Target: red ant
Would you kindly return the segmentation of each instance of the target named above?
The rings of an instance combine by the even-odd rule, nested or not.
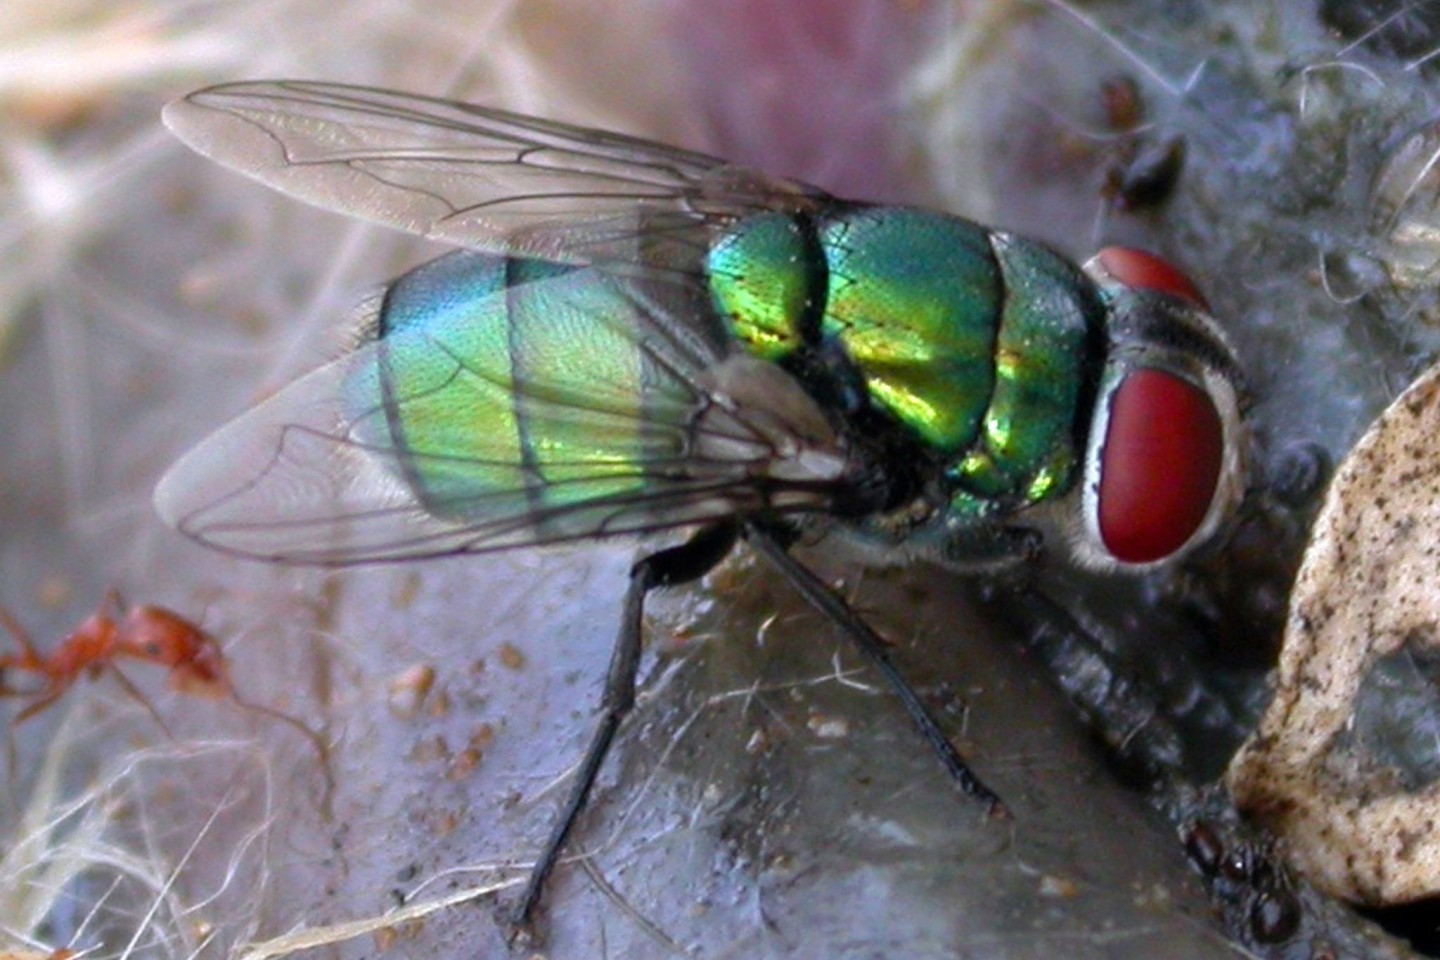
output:
[[[33,952],[27,948],[0,953],[0,960],[72,960],[79,955],[75,950],[68,948],[58,948],[48,953],[44,954]],[[8,626],[9,618],[5,618]]]
[[[115,663],[125,658],[164,666],[170,669],[170,686],[184,694],[214,698],[233,696],[222,651],[214,638],[183,617],[162,607],[143,605],[124,609],[117,593],[111,590],[98,612],[89,617],[48,654],[41,653],[27,632],[9,612],[0,606],[0,622],[21,647],[18,652],[0,656],[0,696],[28,697],[32,701],[18,713],[15,722],[23,722],[43,710],[65,693],[83,673],[94,679],[107,670],[113,673],[125,688],[154,714],[153,708]],[[40,677],[42,684],[33,690],[16,689],[7,683],[8,672],[27,672]]]
[[[0,623],[19,644],[18,652],[0,655],[0,697],[25,697],[32,701],[19,712],[14,722],[18,724],[44,710],[65,693],[83,673],[94,679],[108,670],[129,694],[143,705],[163,730],[171,732],[151,703],[118,667],[117,660],[129,659],[168,667],[170,687],[187,695],[230,700],[245,709],[283,722],[297,730],[313,744],[321,761],[327,787],[323,807],[328,819],[333,782],[326,740],[300,720],[283,711],[241,698],[233,687],[224,654],[216,639],[186,618],[161,606],[141,605],[125,609],[116,591],[110,590],[98,611],[87,619],[48,654],[41,653],[30,636],[10,612],[0,605]],[[32,690],[9,686],[7,673],[24,672],[36,675],[42,683]]]

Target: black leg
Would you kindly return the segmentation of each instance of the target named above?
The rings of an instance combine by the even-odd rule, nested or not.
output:
[[[846,602],[811,571],[788,553],[788,545],[769,529],[753,524],[746,524],[745,535],[750,544],[774,566],[810,605],[842,629],[858,649],[895,689],[907,713],[964,795],[985,805],[991,816],[1009,818],[1009,813],[1000,797],[985,785],[963,759],[915,692],[891,661],[884,642],[849,606]]]
[[[617,640],[608,671],[600,707],[600,719],[576,776],[570,793],[533,868],[520,901],[512,917],[512,941],[533,938],[532,921],[545,884],[578,817],[584,807],[617,730],[633,706],[642,644],[644,598],[651,589],[687,582],[703,576],[730,552],[738,536],[737,526],[728,523],[700,530],[682,545],[659,551],[637,562],[632,569]]]

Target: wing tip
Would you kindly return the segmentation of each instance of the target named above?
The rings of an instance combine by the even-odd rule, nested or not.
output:
[[[161,121],[170,132],[193,150],[207,156],[213,154],[213,144],[217,136],[217,112],[223,111],[222,101],[238,92],[235,88],[250,84],[222,84],[201,89],[184,95],[169,102],[161,110]]]
[[[173,134],[186,143],[190,142],[189,132],[192,125],[194,111],[199,108],[193,98],[206,91],[197,91],[169,101],[161,110],[161,120],[165,127]]]
[[[197,501],[197,473],[203,469],[204,464],[197,459],[197,448],[189,451],[177,461],[161,476],[152,493],[152,506],[156,513],[166,525],[192,539],[208,542],[193,528],[193,521],[198,511],[204,510],[204,504]]]
[[[170,101],[161,110],[161,122],[180,140],[203,155],[215,156],[217,143],[235,136],[235,122],[244,120],[237,112],[249,99],[273,97],[284,88],[307,83],[303,81],[262,79],[226,82],[198,89]]]

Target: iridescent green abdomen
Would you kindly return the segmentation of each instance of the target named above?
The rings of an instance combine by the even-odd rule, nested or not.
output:
[[[816,217],[773,213],[742,220],[713,247],[707,259],[713,301],[735,337],[755,355],[784,364],[838,345],[860,376],[871,405],[888,413],[913,439],[942,459],[954,510],[981,514],[1000,502],[1010,509],[1054,495],[1070,487],[1080,454],[1087,395],[1099,360],[1104,311],[1091,281],[1043,246],[1010,238],[960,219],[905,208],[849,206]],[[793,361],[792,369],[812,369],[815,365]]]
[[[398,279],[386,293],[375,324],[375,364],[356,368],[346,384],[346,405],[362,443],[393,458],[395,467],[433,515],[460,520],[494,511],[497,498],[527,496],[533,508],[562,508],[640,490],[645,485],[636,463],[679,454],[682,439],[653,425],[646,412],[659,403],[691,403],[681,385],[659,374],[636,344],[636,302],[614,283],[586,269],[462,250],[424,265]]]

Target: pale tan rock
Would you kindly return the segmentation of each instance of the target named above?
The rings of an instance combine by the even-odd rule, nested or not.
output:
[[[1274,698],[1256,732],[1233,760],[1226,781],[1240,807],[1275,830],[1291,862],[1320,887],[1347,900],[1370,905],[1401,903],[1440,894],[1440,782],[1430,783],[1373,752],[1355,722],[1357,699],[1367,678],[1383,658],[1440,652],[1440,371],[1433,368],[1389,407],[1340,466],[1318,520],[1312,542],[1294,588]],[[1382,711],[1401,708],[1390,701],[1380,701]]]

